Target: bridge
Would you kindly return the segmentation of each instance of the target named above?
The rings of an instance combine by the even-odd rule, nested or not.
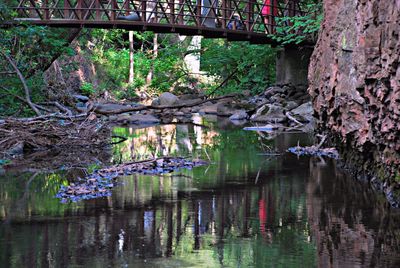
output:
[[[246,41],[259,44],[277,44],[269,35],[275,33],[277,25],[278,18],[304,15],[301,0],[17,0],[18,5],[10,8],[15,14],[12,19],[4,19],[0,24],[14,25],[23,22],[32,24],[52,27],[83,28],[97,28],[110,29],[114,28],[139,31],[152,31],[156,33],[175,33],[183,35],[201,35],[207,38],[225,38],[232,41]],[[289,25],[290,21],[285,23]]]

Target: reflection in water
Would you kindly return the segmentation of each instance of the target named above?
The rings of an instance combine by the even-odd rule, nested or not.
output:
[[[243,131],[239,129],[220,128],[210,124],[206,128],[190,125],[177,125],[159,126],[146,129],[115,128],[115,132],[129,137],[127,142],[115,146],[112,162],[117,162],[163,155],[184,155],[207,159],[207,155],[215,162],[211,165],[161,176],[130,175],[119,179],[124,185],[114,188],[111,197],[70,204],[61,204],[53,198],[60,184],[68,184],[67,178],[82,176],[76,171],[50,174],[6,173],[0,180],[0,264],[8,267],[63,266],[105,267],[314,267],[395,266],[399,264],[399,215],[389,208],[384,199],[336,171],[334,163],[322,163],[317,159],[300,158],[287,154],[272,158],[265,155],[263,150],[268,146],[283,153],[287,147],[297,144],[298,139],[303,144],[308,140],[306,135],[292,134],[281,135],[270,141],[261,141],[257,133]]]
[[[400,211],[391,208],[383,196],[378,195],[369,187],[356,182],[336,169],[334,163],[326,164],[311,158],[310,163],[311,175],[307,185],[307,211],[314,239],[317,245],[318,267],[400,267]]]

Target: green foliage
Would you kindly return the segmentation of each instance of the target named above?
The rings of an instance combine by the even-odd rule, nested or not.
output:
[[[209,74],[218,78],[215,85],[207,90],[211,91],[228,77],[232,76],[217,93],[223,94],[245,90],[251,90],[252,93],[258,93],[264,89],[275,81],[275,62],[276,50],[267,45],[252,45],[246,42],[235,42],[229,43],[223,40],[216,40],[204,39],[203,44],[204,53],[201,56],[201,68]]]
[[[276,18],[277,27],[276,28],[276,33],[269,36],[283,45],[288,44],[299,44],[306,41],[315,42],[320,28],[320,25],[323,19],[322,1],[309,1],[305,3],[304,2],[302,10],[306,13],[304,15],[300,16]]]
[[[184,82],[185,78],[184,74],[185,70],[183,64],[183,56],[184,49],[177,44],[170,41],[170,36],[159,38],[161,43],[158,52],[158,56],[154,59],[152,42],[154,35],[153,33],[135,33],[134,70],[134,83],[128,84],[129,70],[129,44],[126,40],[126,32],[118,30],[93,30],[91,40],[94,44],[94,48],[92,58],[100,70],[102,79],[100,87],[109,90],[118,98],[135,97],[137,91],[146,88],[147,93],[154,94],[171,90],[176,83],[180,81]],[[151,69],[154,73],[150,84],[146,84],[146,78]]]
[[[95,93],[94,87],[92,83],[84,82],[81,86],[81,90],[84,94],[89,95],[91,95]]]
[[[33,26],[22,22],[18,27],[0,28],[0,51],[10,57],[14,61],[24,77],[26,78],[28,86],[31,90],[32,99],[34,102],[43,100],[43,95],[41,91],[44,85],[42,76],[44,67],[47,66],[56,55],[67,54],[72,55],[73,51],[62,37],[65,36],[65,30],[59,29],[54,29],[38,26]],[[14,96],[24,96],[22,85],[14,70],[6,59],[0,54],[0,73],[4,73],[0,77],[0,85],[3,87],[0,90],[0,115],[5,116],[18,114],[23,115],[30,115],[33,113],[27,108],[21,105],[21,101]],[[0,14],[3,19],[11,19],[16,15],[9,11],[7,7],[1,3],[0,6]]]

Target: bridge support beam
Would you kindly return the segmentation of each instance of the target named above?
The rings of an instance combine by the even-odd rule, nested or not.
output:
[[[313,49],[309,48],[286,47],[282,50],[277,53],[276,68],[276,85],[286,85],[290,84],[297,87],[303,88],[308,86],[308,82],[307,78],[308,72],[308,67]]]

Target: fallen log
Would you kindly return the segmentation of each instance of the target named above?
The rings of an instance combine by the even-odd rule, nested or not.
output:
[[[100,114],[105,115],[122,114],[120,113],[134,112],[146,110],[150,110],[177,109],[196,106],[197,106],[207,102],[220,100],[222,99],[235,97],[239,95],[240,94],[234,93],[218,97],[207,99],[202,100],[194,103],[175,105],[166,105],[162,106],[152,105],[142,105],[114,110],[108,111],[102,111],[96,108],[96,105],[93,109],[94,112]]]

